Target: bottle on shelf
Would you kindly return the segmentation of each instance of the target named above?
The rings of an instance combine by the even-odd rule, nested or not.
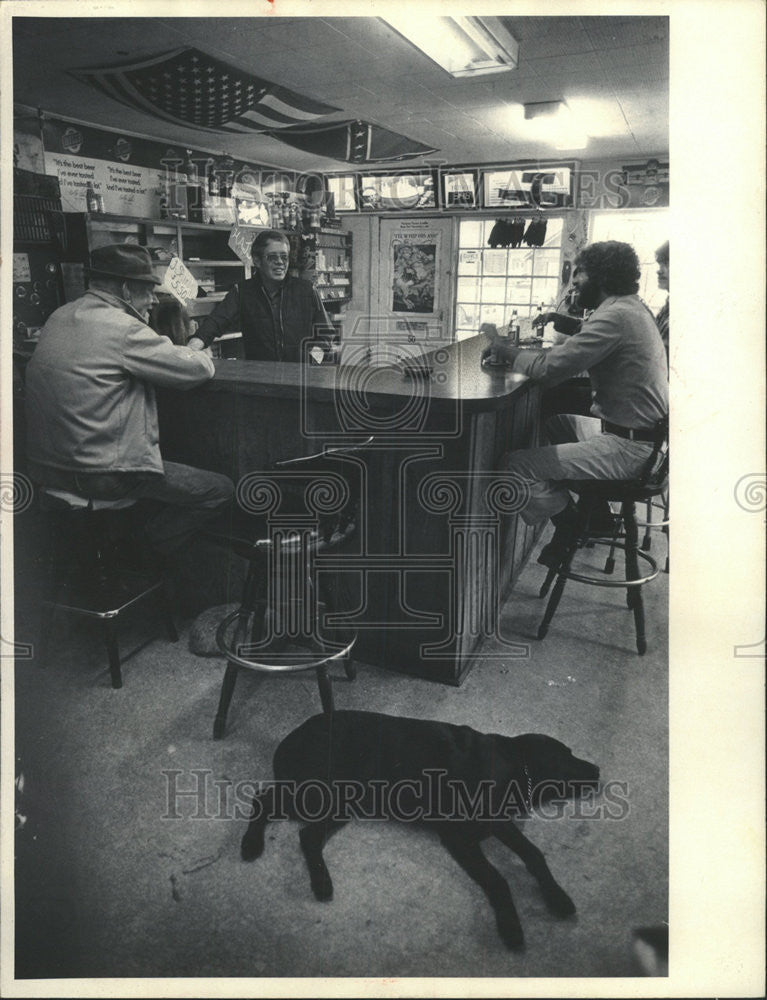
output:
[[[88,213],[98,213],[103,211],[103,207],[100,207],[99,196],[97,196],[92,185],[88,184],[86,191],[86,200]]]
[[[509,325],[509,338],[512,344],[515,346],[519,344],[521,328],[517,310],[513,309],[511,319]]]
[[[184,169],[186,176],[187,207],[189,222],[204,222],[204,206],[203,189],[198,170],[197,165],[192,158],[192,150],[187,150],[187,158]]]

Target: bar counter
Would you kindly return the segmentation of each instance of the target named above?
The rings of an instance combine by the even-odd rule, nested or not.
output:
[[[325,366],[231,360],[217,360],[215,377],[207,384],[189,392],[165,390],[160,394],[161,447],[165,458],[225,473],[237,483],[248,473],[268,470],[275,461],[321,451],[323,447],[356,444],[372,436],[375,440],[366,460],[367,479],[358,545],[342,574],[353,597],[345,605],[358,632],[357,659],[454,685],[464,678],[481,643],[489,641],[499,655],[514,655],[512,640],[497,634],[498,611],[535,541],[534,531],[517,517],[517,487],[504,471],[509,451],[538,444],[539,388],[524,376],[480,367],[480,354],[489,341],[481,335],[434,351],[414,363],[420,374],[405,376],[393,353],[391,364],[377,367],[345,364]],[[185,574],[190,587],[188,606],[196,609],[237,599],[240,575],[201,544],[195,568]]]

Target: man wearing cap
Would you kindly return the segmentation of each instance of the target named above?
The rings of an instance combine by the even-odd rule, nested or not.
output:
[[[249,360],[298,362],[302,360],[302,344],[313,339],[324,351],[335,333],[318,292],[309,281],[288,275],[289,263],[289,243],[285,235],[275,230],[265,230],[258,234],[251,247],[254,273],[251,278],[233,287],[226,296],[201,323],[195,335],[189,340],[189,346],[198,350],[208,346],[217,337],[229,332],[241,331],[245,358]]]
[[[128,499],[159,501],[163,506],[144,526],[145,540],[151,552],[163,557],[171,554],[233,497],[233,482],[223,475],[161,459],[155,385],[187,390],[208,381],[214,373],[214,364],[206,353],[179,346],[152,330],[148,323],[149,308],[156,303],[155,286],[159,284],[146,248],[130,244],[105,246],[92,251],[88,290],[82,297],[57,309],[47,320],[26,371],[27,453],[29,474],[39,485],[67,490],[95,500]]]

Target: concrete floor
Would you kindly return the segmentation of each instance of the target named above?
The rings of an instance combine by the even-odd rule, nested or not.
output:
[[[537,886],[519,861],[494,840],[484,850],[510,883],[526,936],[524,953],[506,951],[497,933],[491,910],[481,891],[444,851],[433,833],[396,824],[352,823],[329,842],[325,855],[335,883],[335,899],[326,905],[313,900],[294,823],[270,824],[264,856],[248,866],[239,859],[239,842],[247,823],[236,815],[236,783],[270,778],[272,752],[285,734],[320,708],[312,675],[280,679],[240,676],[224,741],[213,742],[211,732],[224,661],[190,654],[187,622],[177,645],[159,637],[124,664],[124,689],[112,690],[98,637],[85,624],[60,624],[48,669],[21,659],[16,674],[17,771],[25,776],[18,809],[27,819],[17,838],[17,977],[597,977],[637,975],[632,949],[632,929],[666,922],[668,910],[668,577],[663,574],[644,589],[650,650],[638,657],[623,593],[570,583],[545,642],[533,639],[544,603],[536,595],[545,571],[531,559],[503,610],[499,632],[506,639],[529,645],[528,656],[510,657],[501,642],[490,643],[460,689],[362,665],[353,684],[336,668],[336,706],[443,720],[510,735],[537,730],[557,737],[600,766],[604,782],[620,782],[629,808],[602,809],[602,818],[531,818],[524,827],[578,907],[578,916],[561,921],[548,914]],[[168,787],[173,780],[177,790],[205,787],[209,817],[199,817],[196,797],[177,798],[177,818],[169,818]],[[35,630],[20,590],[18,641]],[[655,534],[652,549],[665,560],[665,539]],[[604,549],[583,554],[601,565]]]

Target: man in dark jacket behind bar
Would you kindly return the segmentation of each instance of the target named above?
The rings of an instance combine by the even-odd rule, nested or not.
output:
[[[302,360],[302,341],[314,339],[321,345],[330,343],[334,330],[318,293],[309,281],[288,276],[289,258],[289,243],[285,235],[275,230],[259,232],[251,248],[255,273],[251,278],[234,286],[225,297],[201,323],[194,337],[189,340],[188,346],[194,349],[206,348],[215,338],[229,332],[242,331],[245,358],[249,360],[298,362]]]

